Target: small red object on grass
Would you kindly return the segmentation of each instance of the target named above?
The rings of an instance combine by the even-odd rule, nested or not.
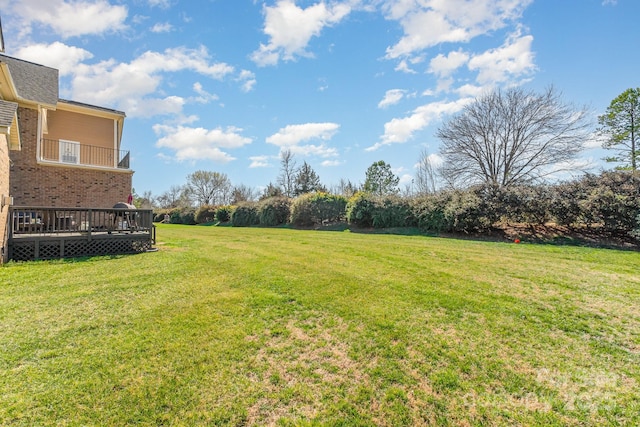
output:
[[[514,238],[514,243],[518,244],[519,242],[520,244],[520,239],[516,238],[515,240]]]

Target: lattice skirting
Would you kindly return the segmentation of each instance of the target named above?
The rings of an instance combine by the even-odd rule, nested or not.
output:
[[[9,245],[9,259],[17,261],[23,261],[79,257],[139,253],[152,249],[152,239],[147,235],[117,235],[106,238],[102,238],[89,240],[76,237],[44,239],[14,239]]]

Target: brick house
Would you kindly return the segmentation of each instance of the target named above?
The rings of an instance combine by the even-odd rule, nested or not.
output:
[[[112,208],[117,202],[126,202],[131,191],[133,171],[129,168],[129,153],[121,150],[121,139],[125,114],[119,111],[61,99],[58,95],[58,70],[48,67],[0,54],[0,205],[0,233],[2,255],[0,259],[7,259],[7,225],[8,205],[50,208]]]

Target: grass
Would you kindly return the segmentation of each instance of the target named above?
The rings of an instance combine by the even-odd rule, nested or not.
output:
[[[269,229],[161,225],[158,231],[160,252],[132,256],[11,264],[0,269],[0,425],[51,426],[120,425],[384,425],[639,425],[640,417],[640,253],[591,248],[464,241],[427,237]]]

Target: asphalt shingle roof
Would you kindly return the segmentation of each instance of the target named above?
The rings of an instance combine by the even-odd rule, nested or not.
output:
[[[52,68],[7,56],[0,54],[0,62],[7,64],[18,95],[22,99],[39,103],[45,105],[56,105],[59,97],[58,87],[59,83],[58,76],[58,70]]]

